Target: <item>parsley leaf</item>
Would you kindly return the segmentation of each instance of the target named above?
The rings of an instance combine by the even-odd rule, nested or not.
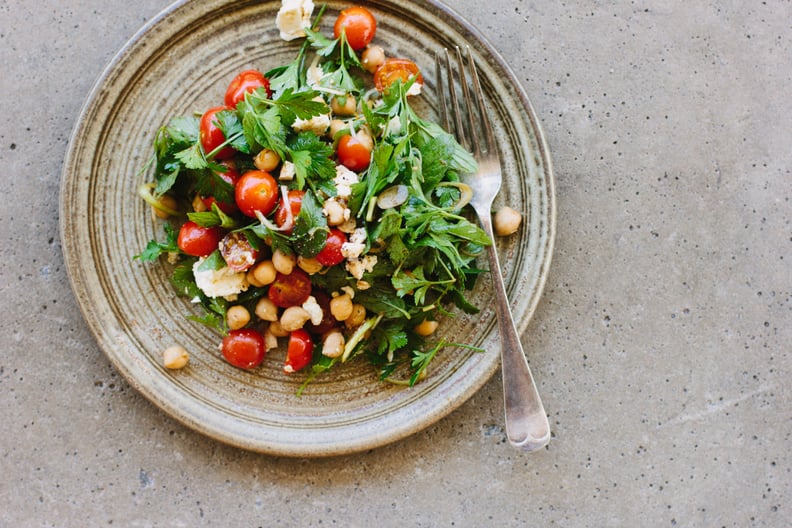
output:
[[[155,240],[150,240],[144,250],[139,254],[132,258],[144,262],[151,262],[156,261],[161,254],[166,253],[181,253],[177,243],[177,234],[171,225],[166,223],[164,229],[166,236],[165,242],[158,242]]]
[[[327,226],[327,221],[315,197],[313,192],[309,190],[303,197],[300,212],[295,220],[292,238],[294,249],[300,255],[307,258],[313,258],[322,250],[325,244],[329,230]]]
[[[329,158],[334,154],[331,146],[324,142],[315,134],[311,132],[301,132],[293,141],[288,144],[292,161],[295,165],[296,187],[300,189],[304,188],[306,181],[313,183],[316,180],[324,181],[333,179],[336,174],[335,163]]]

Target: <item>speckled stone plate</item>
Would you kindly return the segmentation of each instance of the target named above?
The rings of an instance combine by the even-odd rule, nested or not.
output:
[[[252,67],[264,71],[292,60],[300,43],[281,41],[274,23],[280,1],[204,0],[177,2],[145,26],[115,57],[91,91],[72,136],[62,175],[60,219],[65,259],[72,285],[85,318],[104,352],[127,380],[149,400],[182,423],[213,438],[239,447],[269,454],[306,457],[345,454],[381,446],[421,430],[457,408],[489,379],[499,365],[499,344],[488,277],[479,281],[472,298],[483,310],[477,317],[462,316],[442,321],[441,332],[452,340],[486,348],[483,354],[464,349],[444,349],[433,362],[429,378],[410,389],[377,381],[374,370],[363,360],[348,363],[315,380],[300,398],[294,395],[305,376],[282,373],[283,350],[271,351],[260,368],[247,372],[225,363],[217,348],[221,336],[184,316],[198,311],[188,300],[174,295],[166,265],[142,264],[133,260],[151,238],[162,239],[162,222],[153,220],[149,207],[135,195],[137,187],[152,176],[139,173],[152,153],[151,146],[156,130],[175,116],[199,112],[220,103],[228,83],[238,71]],[[518,329],[524,331],[539,299],[551,258],[554,234],[553,178],[547,148],[527,97],[505,63],[477,31],[446,6],[431,0],[402,1],[380,0],[365,2],[379,20],[376,41],[392,56],[407,56],[419,64],[427,81],[419,110],[429,117],[435,116],[434,51],[457,44],[470,44],[491,106],[506,179],[498,201],[522,211],[526,223],[517,235],[497,242]],[[161,350],[177,342],[191,351],[190,365],[178,372],[162,368]],[[331,0],[321,26],[328,35],[337,12],[348,4]]]

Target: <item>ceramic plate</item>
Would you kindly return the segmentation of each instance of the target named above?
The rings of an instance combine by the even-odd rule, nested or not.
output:
[[[374,370],[363,360],[337,368],[313,382],[300,398],[294,394],[305,377],[282,374],[283,350],[271,350],[261,367],[251,372],[233,368],[223,360],[217,347],[221,336],[184,317],[197,309],[172,291],[166,267],[132,261],[151,238],[162,239],[162,227],[135,191],[151,175],[139,173],[152,152],[151,145],[157,128],[175,116],[198,112],[220,103],[228,83],[241,69],[256,68],[264,71],[292,60],[300,43],[281,41],[274,23],[280,1],[201,0],[177,2],[150,22],[118,53],[90,93],[74,131],[63,170],[60,219],[65,259],[72,285],[85,318],[103,351],[132,385],[156,405],[187,426],[218,440],[253,451],[290,456],[322,456],[344,454],[377,447],[419,431],[457,408],[489,379],[499,365],[499,344],[488,277],[479,281],[472,297],[483,311],[475,317],[460,316],[442,321],[442,332],[453,340],[486,348],[483,354],[464,349],[444,349],[433,362],[429,378],[410,389],[376,381]],[[504,185],[498,201],[522,211],[526,222],[518,234],[497,242],[518,329],[524,331],[540,296],[552,252],[554,229],[553,179],[546,146],[529,101],[503,60],[475,29],[444,5],[429,0],[405,1],[382,0],[365,2],[379,20],[376,41],[392,56],[407,56],[421,65],[426,84],[420,110],[434,118],[434,51],[459,43],[470,44],[490,103],[504,169]],[[161,367],[161,350],[177,342],[192,353],[187,368],[173,372]],[[338,11],[350,4],[330,1],[322,26],[327,35]]]

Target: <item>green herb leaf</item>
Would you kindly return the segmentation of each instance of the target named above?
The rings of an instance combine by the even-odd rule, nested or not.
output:
[[[300,212],[295,220],[295,224],[292,237],[294,248],[298,254],[306,258],[313,258],[323,249],[329,232],[326,219],[312,191],[308,190],[303,198]]]

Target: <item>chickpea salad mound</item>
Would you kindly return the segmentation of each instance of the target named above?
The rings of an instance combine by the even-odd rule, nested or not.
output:
[[[411,386],[426,376],[428,365],[442,347],[467,345],[433,339],[440,315],[451,315],[453,307],[470,314],[479,312],[466,296],[481,272],[475,260],[493,241],[461,212],[471,198],[471,189],[459,181],[459,174],[476,171],[475,158],[437,124],[419,117],[409,99],[420,96],[423,80],[418,66],[410,59],[389,57],[373,42],[377,20],[365,7],[350,7],[337,14],[332,38],[317,31],[325,7],[313,18],[312,0],[284,0],[276,22],[284,40],[303,39],[293,62],[264,71],[242,70],[228,85],[222,104],[195,115],[174,118],[156,133],[153,158],[142,171],[153,173],[153,181],[142,184],[139,194],[163,221],[165,240],[152,240],[135,259],[155,263],[162,257],[173,267],[171,282],[177,292],[203,307],[203,315],[189,317],[217,330],[222,336],[220,351],[229,364],[245,369],[258,368],[266,353],[286,343],[284,373],[306,372],[299,394],[314,377],[354,358],[365,358],[375,367],[381,380]],[[188,352],[176,344],[168,348],[164,360],[169,369],[187,365]]]

